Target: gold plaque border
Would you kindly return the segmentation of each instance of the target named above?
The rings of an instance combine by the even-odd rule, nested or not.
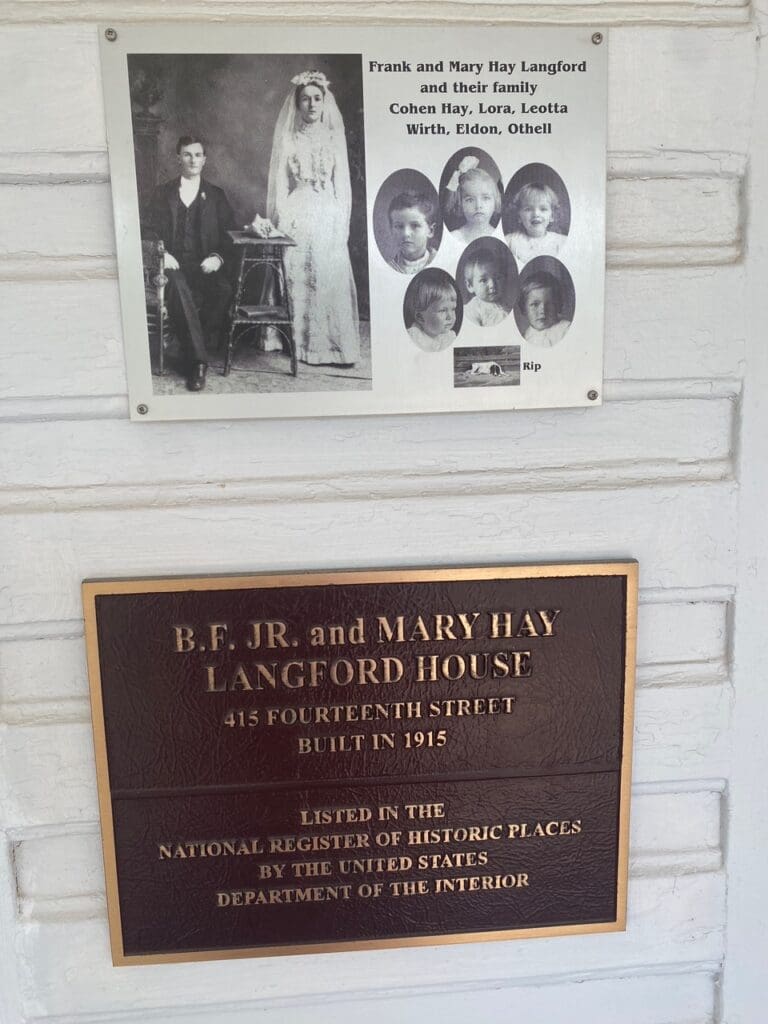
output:
[[[274,574],[86,580],[82,585],[85,631],[111,951],[113,966],[179,963],[379,949],[386,949],[626,931],[628,884],[629,832],[638,596],[638,562],[632,561],[591,563],[564,563],[464,568],[318,571]],[[156,954],[125,955],[117,879],[116,856],[101,683],[95,598],[104,595],[358,584],[409,582],[452,582],[466,580],[525,579],[595,576],[623,576],[626,580],[624,705],[620,794],[616,918],[610,922],[394,938]]]

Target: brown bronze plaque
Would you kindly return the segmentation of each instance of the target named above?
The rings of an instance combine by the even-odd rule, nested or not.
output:
[[[541,566],[85,582],[83,588],[111,941],[116,965],[622,930],[625,924],[637,582],[636,563]]]

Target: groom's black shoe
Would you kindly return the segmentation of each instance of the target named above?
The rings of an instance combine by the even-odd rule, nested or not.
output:
[[[187,381],[187,386],[188,390],[196,392],[204,389],[206,382],[207,363],[198,362],[194,364]]]

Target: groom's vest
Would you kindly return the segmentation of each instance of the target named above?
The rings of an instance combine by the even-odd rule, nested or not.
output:
[[[200,225],[201,215],[201,197],[199,192],[191,205],[187,208],[178,195],[174,198],[177,205],[175,223],[175,229],[171,249],[181,264],[190,264],[199,265],[206,254],[202,250]]]

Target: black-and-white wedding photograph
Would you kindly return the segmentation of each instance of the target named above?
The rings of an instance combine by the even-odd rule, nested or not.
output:
[[[131,54],[128,65],[149,343],[155,394],[208,393],[275,393],[364,390],[372,387],[361,55],[265,54]]]

